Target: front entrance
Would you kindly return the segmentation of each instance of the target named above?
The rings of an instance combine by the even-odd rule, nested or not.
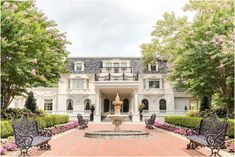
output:
[[[112,113],[110,114],[114,113],[114,105],[111,103],[116,99],[109,98],[111,97],[105,96],[108,98],[104,98],[102,106],[103,106],[103,113]],[[125,98],[121,101],[123,101],[123,104],[121,108],[121,113],[125,114],[128,113],[129,113],[130,107],[128,98]]]

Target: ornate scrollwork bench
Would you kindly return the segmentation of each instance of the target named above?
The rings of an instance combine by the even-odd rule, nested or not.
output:
[[[150,129],[154,129],[154,126],[153,126],[155,122],[156,116],[156,114],[152,114],[150,118],[151,119],[145,119],[145,123],[147,128]]]
[[[221,156],[219,153],[220,149],[224,146],[225,142],[225,138],[228,125],[227,122],[227,118],[223,121],[224,122],[220,121],[216,114],[212,114],[207,117],[205,117],[200,121],[200,125],[197,127],[193,129],[187,129],[186,132],[187,136],[186,136],[190,141],[189,145],[188,143],[187,145],[187,149],[194,149],[199,146],[204,147],[209,147],[211,150],[211,155],[209,156]]]
[[[87,119],[83,119],[82,115],[81,114],[77,114],[77,115],[79,126],[80,129],[84,129],[88,127],[88,120]]]
[[[14,119],[12,120],[12,124],[13,128],[15,141],[16,145],[20,148],[21,154],[18,156],[29,156],[28,151],[29,148],[34,147],[38,147],[41,149],[47,149],[45,150],[51,149],[51,147],[48,143],[51,138],[52,134],[51,130],[41,129],[39,129],[37,122],[33,117],[33,119],[29,119],[24,116],[22,116],[21,119]]]

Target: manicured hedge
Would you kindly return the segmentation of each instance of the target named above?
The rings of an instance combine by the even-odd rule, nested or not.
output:
[[[55,125],[65,123],[69,121],[69,117],[66,115],[47,115],[49,116],[41,117],[37,117],[36,119],[38,123],[39,127],[40,128],[44,128],[51,127]],[[0,121],[1,128],[0,133],[1,137],[7,137],[13,135],[13,132],[11,122],[10,120],[3,120],[5,121]]]
[[[180,116],[166,116],[165,118],[165,122],[170,124],[174,124],[175,125],[184,127],[191,128],[197,127],[200,123],[201,118],[200,117],[196,117]],[[229,119],[228,122],[229,128],[228,126],[227,134],[230,138],[234,138],[234,125],[235,121],[233,119]]]

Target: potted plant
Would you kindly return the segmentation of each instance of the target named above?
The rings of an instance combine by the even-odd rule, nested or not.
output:
[[[90,121],[93,121],[94,117],[94,112],[95,108],[94,105],[91,105],[90,108],[91,113],[90,114]]]
[[[143,116],[142,111],[144,110],[145,106],[143,103],[141,103],[138,108],[140,113],[140,121],[144,120],[143,119]]]

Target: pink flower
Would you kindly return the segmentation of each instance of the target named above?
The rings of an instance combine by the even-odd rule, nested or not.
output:
[[[225,65],[221,63],[219,67],[220,68],[222,69],[224,66]]]
[[[37,59],[33,59],[32,62],[33,64],[37,64]]]
[[[46,79],[44,75],[43,74],[40,76],[40,80],[45,81]]]
[[[36,76],[36,69],[32,69],[31,74],[34,76]]]
[[[5,155],[6,151],[1,145],[0,147],[0,153],[1,155]]]
[[[225,20],[224,19],[223,24],[225,24],[229,21]]]
[[[216,42],[216,38],[214,37],[213,36],[212,42],[215,43]]]
[[[223,42],[223,38],[220,37],[218,40],[219,42]]]

